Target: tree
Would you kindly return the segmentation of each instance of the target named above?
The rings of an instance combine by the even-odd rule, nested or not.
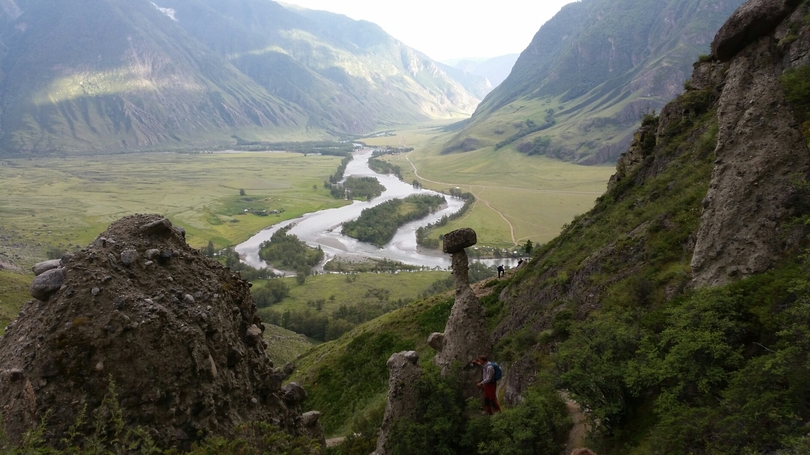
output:
[[[524,247],[524,250],[527,255],[531,255],[531,253],[533,249],[533,245],[531,241],[532,240],[527,240],[527,241]]]
[[[246,194],[246,193],[244,189],[240,189],[239,192],[240,196],[245,196]]]
[[[213,257],[214,255],[215,250],[213,242],[210,239],[207,246],[204,250],[204,255],[208,257]]]

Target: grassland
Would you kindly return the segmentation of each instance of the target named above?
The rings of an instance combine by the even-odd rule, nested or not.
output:
[[[8,323],[15,318],[24,302],[30,299],[28,290],[32,276],[25,275],[4,270],[0,270],[0,335],[2,335]]]
[[[289,362],[295,361],[299,356],[312,348],[315,344],[302,335],[271,324],[265,324],[265,330],[262,335],[268,346],[266,352],[275,365],[279,367]]]
[[[405,146],[415,148],[411,153],[382,157],[402,168],[404,181],[418,180],[427,188],[442,190],[457,187],[475,194],[478,200],[469,214],[431,233],[431,237],[462,227],[472,227],[478,233],[479,244],[506,247],[524,243],[529,239],[536,243],[545,243],[558,235],[561,227],[578,215],[591,209],[596,198],[605,192],[608,177],[614,173],[615,166],[582,166],[538,156],[527,156],[507,147],[496,151],[492,146],[470,152],[441,155],[440,150],[454,133],[444,133],[438,128],[421,125],[399,130],[396,136],[367,139],[366,143],[375,146]]]
[[[3,196],[0,200],[0,215],[5,229],[21,243],[31,245],[39,244],[44,253],[48,246],[68,249],[88,243],[117,218],[132,213],[162,213],[187,230],[189,243],[194,246],[205,246],[210,239],[218,248],[237,243],[265,227],[310,212],[344,205],[344,201],[333,199],[322,184],[340,162],[339,157],[278,153],[220,153],[189,154],[153,153],[66,158],[53,158],[28,160],[8,159],[0,161],[0,179],[3,183]],[[264,216],[244,212],[249,208],[254,211],[283,209],[283,213]],[[245,189],[245,196],[240,196],[239,189]]]
[[[282,278],[290,288],[290,295],[279,303],[270,307],[269,310],[282,312],[288,310],[305,309],[308,301],[325,300],[322,310],[323,314],[330,314],[337,310],[342,304],[352,304],[362,302],[379,301],[373,294],[377,290],[387,290],[388,301],[407,300],[414,300],[434,282],[447,277],[450,272],[427,271],[425,272],[404,272],[396,274],[384,273],[369,273],[349,275],[333,274],[324,274],[307,277],[305,285],[298,285],[294,278]],[[262,281],[257,281],[253,286],[262,286]]]

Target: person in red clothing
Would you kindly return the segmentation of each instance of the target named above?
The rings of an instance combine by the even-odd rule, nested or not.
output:
[[[478,387],[483,388],[485,412],[490,415],[493,414],[493,410],[500,413],[501,411],[499,404],[498,404],[496,391],[497,383],[495,379],[495,370],[491,363],[487,359],[486,355],[481,355],[473,362],[483,367],[483,374],[482,381],[477,384]]]

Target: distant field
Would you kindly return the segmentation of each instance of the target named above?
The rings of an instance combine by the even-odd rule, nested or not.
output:
[[[115,155],[92,157],[0,160],[0,178],[3,194],[0,200],[0,217],[3,221],[2,228],[19,241],[28,244],[41,244],[43,252],[50,246],[66,249],[87,244],[116,219],[132,213],[161,213],[187,230],[190,245],[200,247],[212,240],[217,248],[238,243],[266,226],[310,212],[344,205],[345,201],[333,199],[323,187],[323,181],[338,168],[340,157],[257,152],[253,153],[188,154],[159,153]],[[255,211],[285,210],[279,215],[259,216],[245,212],[245,208]],[[245,189],[245,197],[239,195],[239,189]]]
[[[307,302],[324,299],[325,303],[321,311],[325,314],[330,314],[336,310],[343,304],[349,305],[361,302],[373,302],[379,300],[368,293],[377,290],[388,290],[388,301],[395,301],[400,299],[407,300],[414,300],[433,283],[448,276],[449,272],[404,272],[396,274],[384,273],[365,273],[353,275],[329,274],[316,275],[308,277],[304,285],[298,285],[294,278],[282,278],[290,288],[290,295],[278,304],[268,307],[274,311],[315,309],[307,306]],[[263,281],[256,281],[253,286],[263,286]]]
[[[17,315],[23,303],[31,299],[28,289],[34,274],[28,274],[24,275],[3,270],[0,270],[0,336],[4,333],[6,327]]]
[[[457,186],[476,195],[479,201],[468,215],[433,232],[432,238],[460,227],[471,227],[477,231],[480,244],[507,247],[530,239],[536,243],[545,243],[558,235],[561,227],[575,216],[589,211],[597,197],[604,193],[608,179],[615,171],[615,166],[582,166],[542,157],[524,155],[507,148],[496,151],[491,146],[471,152],[441,155],[440,150],[453,133],[444,133],[438,128],[414,127],[396,132],[397,136],[368,139],[366,144],[414,147],[414,152],[384,158],[402,167],[404,180],[409,182],[417,178],[411,165],[415,166],[424,187],[439,190]]]

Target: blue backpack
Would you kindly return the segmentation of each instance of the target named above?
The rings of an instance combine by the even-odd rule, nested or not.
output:
[[[494,369],[494,381],[499,381],[502,377],[502,371],[500,367],[497,363],[493,362],[490,362]]]

